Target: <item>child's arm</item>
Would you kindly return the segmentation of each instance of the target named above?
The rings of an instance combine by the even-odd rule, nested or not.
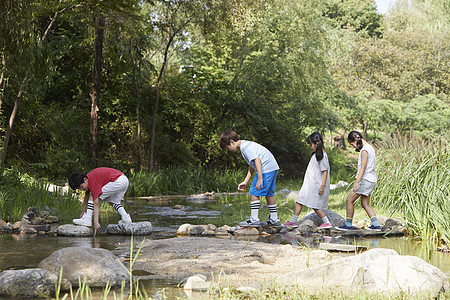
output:
[[[249,181],[253,175],[254,174],[254,170],[250,167],[246,176],[246,177],[243,182],[238,185],[238,190],[243,191],[244,191]]]
[[[94,236],[95,236],[97,231],[100,227],[99,220],[99,198],[97,198],[93,201],[94,203],[93,215],[94,219]]]
[[[323,173],[322,182],[322,183],[319,189],[318,194],[320,195],[324,194],[325,187],[327,180],[328,174],[328,170],[326,170],[321,173]]]
[[[357,178],[355,182],[352,190],[356,193],[357,189],[358,190],[360,182],[361,181],[366,169],[368,160],[368,152],[365,150],[361,152],[361,167],[359,171],[358,172]]]
[[[258,177],[256,185],[256,189],[259,190],[260,190],[263,185],[262,170],[261,158],[257,158],[254,160],[255,164],[256,170]]]

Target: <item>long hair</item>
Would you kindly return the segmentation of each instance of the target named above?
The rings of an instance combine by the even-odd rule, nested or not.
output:
[[[309,145],[317,143],[317,147],[315,153],[316,160],[318,161],[322,160],[324,156],[323,152],[324,150],[324,146],[323,139],[319,132],[315,132],[313,133],[307,137],[307,142]]]
[[[360,132],[356,131],[351,131],[348,136],[348,142],[350,143],[356,141],[357,147],[355,148],[357,152],[360,152],[363,147],[362,138],[363,140],[363,138]]]

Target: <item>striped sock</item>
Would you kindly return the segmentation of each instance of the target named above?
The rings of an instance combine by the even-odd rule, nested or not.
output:
[[[270,215],[270,219],[274,221],[278,220],[277,211],[277,205],[275,204],[273,205],[268,205]]]
[[[256,200],[251,202],[251,217],[254,221],[255,220],[259,218],[260,200]]]
[[[86,216],[88,217],[92,217],[93,215],[94,206],[94,202],[92,201],[88,201],[87,205],[87,209],[85,213]]]
[[[346,222],[345,225],[349,227],[353,226],[352,225],[352,218],[346,218]]]
[[[374,226],[380,226],[376,216],[375,216],[371,218],[372,224]]]
[[[120,203],[118,204],[113,204],[113,208],[117,210],[116,211],[121,215],[119,216],[126,216],[127,214],[125,210],[121,204]]]

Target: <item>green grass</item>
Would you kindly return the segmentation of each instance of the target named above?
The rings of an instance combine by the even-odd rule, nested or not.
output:
[[[416,137],[405,138],[396,136],[377,145],[378,151],[377,167],[378,181],[376,192],[373,197],[373,201],[378,206],[401,215],[407,224],[409,233],[436,244],[445,243],[450,244],[450,191],[450,145],[447,140],[425,141]]]
[[[250,299],[254,300],[273,299],[287,300],[306,299],[322,300],[322,299],[351,300],[375,299],[380,300],[400,300],[409,299],[413,300],[426,299],[430,299],[429,295],[422,293],[417,293],[417,295],[413,295],[409,293],[402,292],[392,293],[381,293],[383,292],[372,293],[362,290],[355,290],[346,292],[336,289],[326,291],[322,291],[314,289],[309,289],[297,286],[288,286],[273,284],[266,284],[259,290],[248,292],[243,292],[239,291],[231,285],[226,288],[222,288],[219,292],[215,291],[209,291],[209,295],[205,295],[205,297],[199,299],[216,299],[239,300]],[[446,293],[441,293],[435,300],[447,299],[450,295],[448,290]]]
[[[245,176],[243,170],[230,170],[222,171],[199,169],[180,167],[172,167],[164,170],[152,171],[145,171],[134,173],[129,176],[130,186],[127,192],[127,196],[171,195],[178,194],[192,194],[210,191],[220,192],[225,191],[235,190],[237,186]]]
[[[56,215],[61,219],[70,218],[74,216],[74,211],[78,209],[79,205],[75,199],[70,195],[63,195],[56,193],[52,193],[47,191],[45,186],[46,182],[35,180],[26,174],[22,174],[15,170],[6,170],[0,181],[0,219],[5,221],[14,222],[20,220],[29,207],[36,207],[40,210],[50,209],[52,215]]]

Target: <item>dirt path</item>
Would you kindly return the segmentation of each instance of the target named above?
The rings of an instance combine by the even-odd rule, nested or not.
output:
[[[236,285],[254,286],[261,282],[273,280],[280,275],[324,263],[337,258],[343,257],[343,254],[332,253],[322,250],[307,250],[289,245],[281,245],[237,240],[200,237],[178,237],[164,240],[148,240],[144,242],[140,255],[133,268],[136,272],[143,271],[148,272],[144,279],[174,279],[181,280],[196,274],[203,274],[210,280],[224,282],[230,282]],[[118,255],[129,253],[129,244],[123,244],[114,252]]]

